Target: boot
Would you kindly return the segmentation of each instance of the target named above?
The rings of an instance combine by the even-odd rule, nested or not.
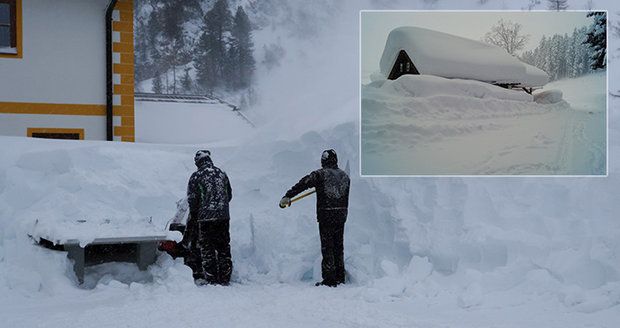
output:
[[[337,287],[338,283],[324,280],[320,282],[316,282],[315,285],[316,287],[320,286]]]

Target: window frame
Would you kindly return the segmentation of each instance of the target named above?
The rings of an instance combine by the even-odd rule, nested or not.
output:
[[[10,44],[9,50],[0,51],[0,58],[22,58],[22,17],[22,0],[0,0],[0,3],[8,4],[10,8],[10,18],[9,22],[11,43]]]

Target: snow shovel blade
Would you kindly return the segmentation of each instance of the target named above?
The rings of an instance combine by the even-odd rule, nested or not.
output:
[[[315,191],[317,190],[313,189],[301,195],[292,198],[288,206],[284,207],[290,207],[292,204],[293,203],[302,199],[315,193],[317,192]],[[351,174],[350,173],[350,167],[348,159],[344,170],[347,175]]]

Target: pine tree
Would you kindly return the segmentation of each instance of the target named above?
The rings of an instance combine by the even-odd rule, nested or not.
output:
[[[548,7],[550,10],[554,10],[558,11],[565,10],[569,7],[567,1],[569,0],[548,0]]]
[[[550,37],[544,35],[541,39],[538,46],[533,50],[525,51],[520,58],[525,62],[541,69],[547,73],[552,81],[568,77],[572,78],[586,74],[592,71],[590,67],[590,58],[594,52],[585,41],[588,27],[582,27],[573,31],[572,35],[565,34],[561,35],[557,34]]]
[[[231,70],[233,82],[232,85],[234,90],[248,88],[251,83],[255,69],[255,60],[253,56],[253,43],[251,33],[252,28],[248,17],[243,8],[239,6],[236,11],[231,32],[232,38],[231,46],[232,50],[231,54],[234,59],[233,66]]]
[[[184,13],[185,9],[184,5],[174,0],[162,0],[163,6],[160,11],[161,23],[161,31],[162,35],[161,42],[162,50],[164,59],[172,70],[172,80],[171,93],[177,93],[177,77],[176,75],[177,67],[183,63],[183,56],[187,49],[186,39],[183,28],[185,17]]]
[[[163,90],[163,87],[160,73],[158,72],[160,71],[156,71],[152,83],[152,92],[156,93],[157,94],[161,94]]]
[[[147,32],[147,25],[143,19],[139,18],[135,22],[136,28],[135,53],[135,77],[136,81],[141,81],[145,79],[150,77],[149,72],[152,68],[152,64],[150,60],[149,53],[149,49],[148,40],[146,36]]]
[[[204,18],[203,25],[203,32],[199,39],[198,46],[195,57],[198,81],[204,88],[211,91],[215,88],[224,84],[224,74],[226,62],[227,48],[228,41],[226,36],[230,30],[232,17],[226,0],[217,0],[212,9],[207,12]]]
[[[590,66],[593,70],[598,69],[606,68],[606,44],[607,40],[606,35],[606,27],[607,21],[605,12],[589,12],[586,17],[594,17],[594,21],[589,30],[585,42],[593,51],[590,57],[591,61]]]
[[[569,38],[567,35],[567,42],[565,55],[566,69],[566,77],[572,78],[577,76],[575,70],[576,54],[577,56],[576,49],[575,38],[577,29],[575,28],[572,35]]]
[[[191,77],[189,73],[190,68],[185,68],[185,73],[181,80],[181,85],[184,93],[187,94],[191,94],[193,87],[193,83]]]

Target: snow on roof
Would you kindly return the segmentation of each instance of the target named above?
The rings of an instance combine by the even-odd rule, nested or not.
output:
[[[548,82],[548,75],[543,71],[522,62],[499,47],[481,42],[445,33],[417,27],[406,26],[393,29],[388,36],[380,64],[381,74],[388,76],[400,51],[405,50],[420,74],[434,75],[449,78],[470,79],[494,83],[517,83],[526,87],[542,86]]]

